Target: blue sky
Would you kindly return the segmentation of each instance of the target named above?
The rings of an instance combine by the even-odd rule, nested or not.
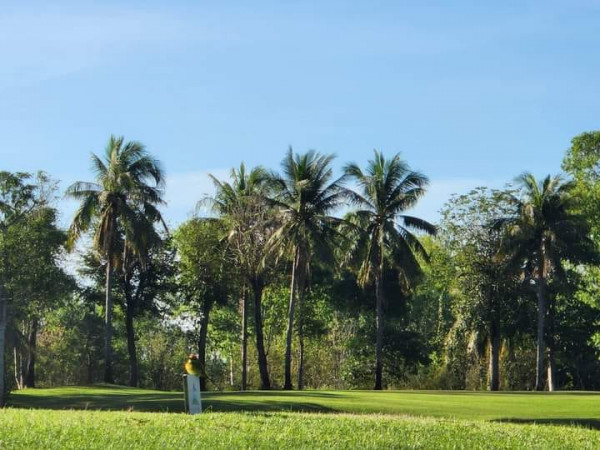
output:
[[[354,2],[320,1],[226,2],[154,1],[80,2],[5,2],[0,21],[0,168],[7,170],[45,170],[68,186],[71,181],[90,179],[89,152],[101,152],[111,132],[142,141],[164,165],[168,174],[166,215],[173,225],[186,218],[201,195],[211,192],[207,172],[222,176],[241,161],[276,168],[289,145],[299,152],[311,149],[337,154],[337,169],[347,161],[366,162],[375,147],[390,155],[400,151],[410,164],[430,176],[432,188],[415,212],[433,221],[448,195],[483,184],[499,187],[526,169],[540,175],[556,173],[572,136],[598,127],[600,20],[600,3],[593,1],[416,2],[384,1]],[[73,204],[63,202],[64,222],[69,221]]]

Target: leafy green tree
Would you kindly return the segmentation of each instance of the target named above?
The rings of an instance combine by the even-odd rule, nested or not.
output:
[[[205,369],[207,361],[206,349],[210,315],[214,305],[226,302],[231,292],[231,268],[226,257],[227,248],[226,241],[222,238],[226,231],[226,226],[221,219],[203,219],[195,218],[184,223],[174,232],[173,241],[180,259],[178,279],[182,305],[179,311],[180,317],[187,326],[191,325],[198,351],[199,360]],[[206,377],[202,376],[200,381],[202,390],[206,389]]]
[[[355,233],[352,237],[353,242],[349,251],[350,261],[358,265],[358,282],[364,287],[374,285],[376,300],[376,341],[375,390],[381,390],[383,369],[382,356],[384,321],[384,274],[389,267],[397,269],[403,285],[410,286],[421,272],[419,257],[427,261],[428,255],[418,238],[411,229],[435,235],[436,230],[433,225],[422,219],[404,214],[407,210],[413,207],[424,194],[429,180],[423,175],[411,170],[398,154],[388,160],[379,152],[375,151],[374,159],[370,160],[365,172],[356,164],[347,165],[344,172],[358,183],[359,193],[354,193],[352,199],[359,209],[351,214],[348,219]]]
[[[242,278],[241,297],[242,323],[242,374],[241,389],[245,390],[247,386],[247,337],[248,311],[247,286],[251,286],[254,302],[254,320],[259,371],[261,380],[261,389],[270,389],[270,380],[264,342],[262,311],[262,296],[269,279],[268,275],[272,267],[266,258],[266,245],[275,225],[272,211],[265,199],[268,191],[267,180],[267,172],[259,166],[248,171],[243,162],[238,169],[231,169],[230,182],[221,181],[211,176],[216,188],[216,193],[212,201],[213,206],[224,219],[228,229],[227,238],[231,252],[236,264],[240,269]]]
[[[443,209],[440,236],[444,246],[451,254],[457,271],[456,281],[462,295],[463,305],[458,310],[465,325],[486,340],[489,348],[488,389],[494,391],[500,388],[500,359],[501,341],[519,309],[518,305],[520,285],[519,272],[509,259],[498,257],[504,230],[494,226],[496,219],[512,214],[512,206],[506,199],[515,192],[494,190],[479,187],[466,194],[453,196]]]
[[[0,170],[0,406],[4,405],[7,397],[8,386],[6,382],[5,357],[6,345],[5,341],[7,328],[9,323],[9,304],[12,296],[8,286],[11,275],[9,256],[15,256],[18,251],[13,244],[18,244],[8,236],[15,227],[19,226],[40,208],[47,204],[52,191],[48,178],[45,174],[40,172],[35,179],[29,173],[12,173]]]
[[[35,373],[37,350],[37,337],[44,318],[47,312],[58,307],[75,288],[75,281],[66,274],[61,266],[66,234],[58,228],[56,223],[57,211],[51,207],[39,205],[5,234],[5,242],[9,255],[7,259],[9,279],[7,285],[12,297],[13,333],[22,335],[21,339],[15,339],[15,344],[23,340],[26,345],[16,345],[15,349],[23,363],[19,383],[20,387],[35,387]],[[18,331],[17,323],[23,327]]]
[[[129,386],[139,386],[140,378],[136,342],[136,336],[134,322],[135,318],[145,313],[157,315],[160,309],[160,304],[167,304],[169,294],[174,288],[173,284],[174,270],[174,253],[158,235],[152,233],[148,247],[144,246],[135,253],[125,251],[122,266],[122,275],[119,279],[124,298],[121,304],[124,310],[125,326],[127,337],[127,344],[129,359],[130,375]]]
[[[457,285],[457,268],[453,260],[452,254],[439,238],[435,237],[424,236],[421,241],[429,256],[428,264],[422,265],[423,277],[413,291],[409,302],[409,324],[412,330],[418,331],[429,346],[433,366],[439,364],[443,356],[446,339],[455,319],[453,309],[459,296],[459,291]],[[438,233],[443,234],[443,225]]]
[[[580,134],[572,139],[571,146],[566,154],[562,165],[563,169],[574,178],[573,194],[577,201],[577,209],[586,215],[592,228],[593,237],[596,242],[600,242],[600,202],[597,200],[600,199],[600,131],[593,131]]]
[[[292,389],[292,346],[294,322],[297,307],[296,299],[301,310],[312,258],[317,257],[325,261],[333,259],[332,249],[337,233],[335,229],[340,220],[330,214],[341,204],[347,192],[342,185],[343,178],[334,179],[331,164],[333,156],[322,155],[314,151],[295,155],[291,148],[281,164],[283,174],[271,174],[270,181],[273,191],[270,202],[278,210],[280,225],[269,240],[268,246],[279,257],[292,255],[291,285],[286,336],[285,369],[284,389],[288,390]],[[303,319],[301,313],[298,318],[299,355],[298,374],[298,389],[303,389],[304,351],[303,328]]]
[[[595,254],[594,246],[589,236],[590,230],[585,216],[574,211],[576,202],[572,192],[573,183],[563,181],[560,176],[548,176],[539,182],[531,173],[525,173],[516,179],[521,190],[519,194],[508,197],[514,208],[514,215],[497,220],[498,226],[505,226],[507,230],[500,255],[505,255],[525,268],[526,277],[535,285],[537,300],[537,345],[535,390],[544,390],[545,346],[545,328],[548,311],[548,282],[552,275],[563,270],[563,261],[568,260],[574,263],[592,260]],[[553,357],[551,348],[548,357],[548,390],[555,390]]]
[[[36,375],[40,384],[48,386],[75,384],[86,384],[90,385],[99,380],[97,373],[101,370],[98,361],[102,359],[103,347],[103,321],[99,311],[99,306],[103,301],[102,292],[85,287],[63,301],[60,307],[49,311],[44,318],[44,325],[40,331],[38,339],[38,361]]]
[[[67,196],[82,201],[69,230],[69,243],[71,247],[83,233],[93,229],[93,247],[104,259],[106,264],[105,339],[105,361],[104,382],[113,383],[112,362],[112,351],[113,283],[116,270],[121,267],[124,248],[128,245],[137,248],[139,242],[138,238],[144,235],[138,231],[147,229],[147,224],[140,220],[140,210],[149,221],[161,221],[157,206],[163,203],[162,192],[164,177],[160,163],[149,155],[142,144],[135,141],[125,142],[123,137],[110,136],[103,159],[92,153],[91,158],[96,178],[95,182],[76,182],[67,189]]]
[[[555,376],[557,385],[565,389],[596,390],[600,385],[600,349],[594,341],[600,334],[600,308],[598,308],[598,295],[600,291],[597,281],[597,275],[587,270],[587,266],[566,264],[564,272],[554,277],[548,287],[550,296],[553,300],[549,305],[548,323],[546,333],[546,340],[553,350],[553,356],[556,363]]]

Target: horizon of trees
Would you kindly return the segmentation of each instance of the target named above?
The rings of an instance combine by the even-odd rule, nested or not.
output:
[[[0,395],[3,404],[11,390],[30,387],[103,382],[164,389],[180,389],[183,360],[190,351],[198,354],[203,367],[202,389],[404,388],[518,390],[600,389],[600,131],[576,135],[565,156],[562,175],[538,179],[526,172],[502,189],[479,188],[452,196],[442,209],[440,223],[433,225],[409,212],[427,192],[428,178],[414,169],[398,154],[386,156],[377,150],[365,166],[349,163],[338,178],[332,170],[332,154],[286,152],[279,171],[240,164],[225,181],[214,177],[215,195],[190,200],[211,208],[211,215],[192,218],[169,231],[162,217],[166,177],[160,163],[138,142],[111,135],[103,155],[92,154],[94,181],[74,183],[65,193],[81,204],[68,230],[61,230],[57,223],[58,183],[42,171],[37,174],[0,172]],[[85,237],[77,258],[77,277],[67,274],[66,259],[78,240]],[[350,210],[341,217],[339,212],[350,204]]]

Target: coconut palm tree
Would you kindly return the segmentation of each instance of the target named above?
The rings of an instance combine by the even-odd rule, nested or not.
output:
[[[358,266],[358,281],[362,287],[374,286],[376,299],[376,342],[375,389],[382,390],[382,350],[384,318],[384,274],[388,268],[393,268],[399,273],[405,286],[409,286],[414,277],[420,273],[419,256],[427,260],[427,254],[416,235],[412,233],[411,229],[435,235],[436,228],[423,219],[403,214],[409,209],[424,195],[428,180],[424,175],[411,170],[398,154],[388,160],[379,152],[375,151],[374,159],[369,161],[365,172],[356,164],[348,164],[345,168],[345,173],[358,184],[358,193],[353,193],[352,198],[359,209],[348,216],[349,230],[348,236],[352,236],[350,248],[348,252],[348,261]]]
[[[89,230],[93,230],[93,247],[106,262],[105,337],[105,359],[104,382],[113,383],[112,364],[112,351],[113,279],[116,269],[121,266],[124,247],[129,246],[135,247],[139,242],[139,214],[140,210],[150,220],[159,221],[160,215],[157,206],[163,203],[162,197],[164,177],[160,163],[149,155],[142,144],[135,141],[125,142],[123,137],[111,136],[105,150],[104,159],[92,153],[91,158],[96,180],[92,182],[76,182],[67,189],[66,195],[81,202],[69,229],[69,245],[71,249],[79,237]]]
[[[214,209],[225,218],[228,228],[228,242],[237,264],[241,268],[243,280],[241,300],[242,320],[242,378],[241,387],[244,391],[247,386],[247,335],[248,311],[247,286],[252,287],[254,302],[254,317],[259,370],[261,379],[261,389],[270,389],[270,381],[264,341],[262,310],[262,294],[267,281],[266,276],[270,268],[269,264],[265,263],[265,255],[266,243],[273,227],[272,212],[265,201],[267,190],[267,172],[259,166],[248,171],[243,162],[238,169],[231,169],[230,182],[221,181],[211,175],[212,180],[216,188],[216,194],[211,200]]]
[[[334,155],[325,155],[312,151],[302,154],[294,154],[291,148],[281,164],[283,175],[271,174],[270,181],[273,191],[270,201],[278,210],[280,225],[275,231],[269,241],[268,246],[279,257],[292,255],[290,296],[286,340],[284,389],[292,389],[291,368],[293,331],[296,308],[301,309],[312,258],[316,256],[326,260],[332,257],[332,247],[337,233],[335,229],[340,220],[330,215],[343,201],[347,192],[342,185],[343,178],[334,179],[331,165]],[[304,351],[302,314],[298,318],[299,353],[298,388],[303,389],[303,368]]]
[[[576,263],[588,261],[595,257],[594,247],[589,235],[589,226],[584,216],[574,212],[575,200],[571,193],[573,183],[564,181],[560,176],[547,176],[539,183],[531,173],[524,173],[516,179],[521,193],[509,197],[510,202],[514,205],[515,213],[513,217],[502,218],[497,221],[497,226],[507,226],[507,233],[502,245],[501,254],[506,255],[522,267],[535,287],[537,299],[537,345],[535,390],[544,390],[545,327],[548,311],[547,286],[550,278],[554,273],[562,272],[562,261],[569,260]],[[548,354],[548,390],[555,390],[552,355]]]

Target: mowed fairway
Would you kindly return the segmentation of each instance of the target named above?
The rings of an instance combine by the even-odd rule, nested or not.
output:
[[[600,448],[600,393],[506,393],[401,391],[381,392],[359,391],[249,392],[212,392],[204,394],[205,415],[192,417],[182,414],[182,394],[126,388],[98,386],[27,390],[15,393],[11,398],[10,408],[0,412],[0,448],[182,448],[278,447],[394,448],[482,448]],[[89,411],[65,411],[84,408]]]

